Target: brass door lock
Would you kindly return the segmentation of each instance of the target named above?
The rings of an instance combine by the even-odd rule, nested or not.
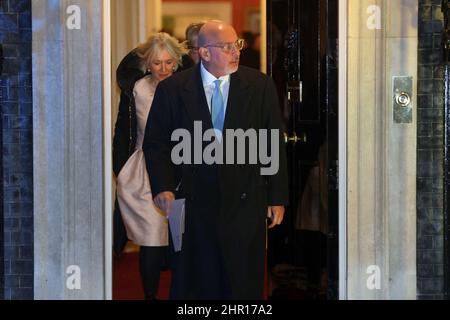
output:
[[[284,139],[286,144],[290,142],[295,145],[298,142],[306,143],[307,142],[307,138],[306,133],[301,133],[299,136],[294,132],[293,136],[290,137],[287,133],[284,133]]]

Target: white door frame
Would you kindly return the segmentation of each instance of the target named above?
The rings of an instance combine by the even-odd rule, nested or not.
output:
[[[104,278],[104,296],[105,300],[112,300],[112,250],[113,246],[112,233],[113,228],[112,219],[112,129],[111,119],[112,107],[112,83],[111,54],[111,5],[109,0],[102,0],[103,12],[102,16],[103,26],[103,111],[104,145],[103,143],[104,163],[104,231],[105,243],[104,250],[105,254],[104,259]]]
[[[338,59],[339,63],[338,70],[339,73],[338,80],[339,85],[338,94],[339,99],[338,106],[339,121],[338,126],[339,136],[338,140],[339,146],[338,164],[339,172],[338,176],[339,184],[339,249],[339,300],[346,300],[348,296],[347,285],[347,195],[347,51],[348,19],[348,0],[339,0],[339,34],[338,39],[339,48]]]

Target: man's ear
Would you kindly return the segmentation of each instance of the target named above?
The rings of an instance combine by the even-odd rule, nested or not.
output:
[[[208,49],[203,47],[200,47],[199,50],[199,54],[202,60],[206,61],[210,61],[210,54]]]

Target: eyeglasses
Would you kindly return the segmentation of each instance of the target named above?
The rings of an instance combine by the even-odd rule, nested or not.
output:
[[[230,42],[226,43],[219,43],[207,45],[203,46],[204,48],[213,47],[221,48],[223,52],[228,53],[232,52],[233,49],[240,51],[243,49],[245,42],[245,40],[243,39],[239,39],[234,42],[235,43]]]

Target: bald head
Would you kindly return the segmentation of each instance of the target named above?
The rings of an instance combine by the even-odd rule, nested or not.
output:
[[[198,42],[199,52],[203,65],[206,69],[209,72],[217,78],[236,72],[239,66],[240,49],[236,45],[236,41],[238,40],[236,32],[232,26],[222,21],[214,20],[206,22],[199,32]]]
[[[212,43],[223,42],[223,36],[226,32],[227,34],[231,33],[236,35],[236,32],[232,26],[222,21],[218,20],[211,20],[206,22],[200,30],[198,38],[198,46],[201,47]]]

